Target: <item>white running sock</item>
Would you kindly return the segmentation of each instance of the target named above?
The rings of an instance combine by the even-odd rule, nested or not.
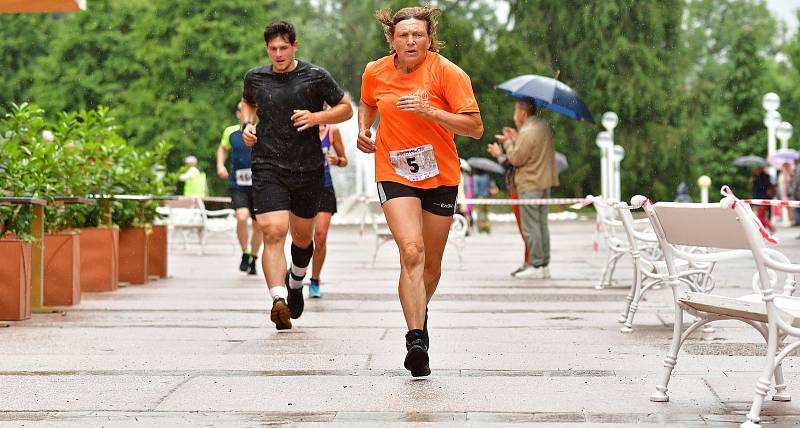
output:
[[[302,288],[303,284],[302,282],[307,270],[307,267],[299,267],[292,263],[291,268],[291,273],[289,276],[289,287],[293,289],[297,289]],[[300,278],[299,280],[294,278]]]
[[[273,301],[276,299],[281,298],[285,300],[288,298],[288,291],[286,287],[284,286],[276,286],[269,289],[270,295],[272,297]]]

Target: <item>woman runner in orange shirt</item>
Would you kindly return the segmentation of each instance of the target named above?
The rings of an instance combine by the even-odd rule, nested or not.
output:
[[[399,283],[399,297],[407,325],[405,366],[414,377],[430,375],[428,352],[427,306],[438,284],[441,273],[441,260],[456,206],[457,188],[460,181],[460,163],[454,140],[454,133],[478,139],[483,135],[483,125],[468,75],[457,66],[438,53],[440,44],[436,36],[438,9],[429,7],[402,8],[393,15],[388,8],[377,12],[375,17],[382,24],[391,54],[368,64],[362,77],[361,99],[358,113],[359,133],[357,145],[362,152],[375,154],[375,170],[378,192],[388,225],[399,248],[401,267]],[[381,118],[374,141],[370,129],[379,113]]]

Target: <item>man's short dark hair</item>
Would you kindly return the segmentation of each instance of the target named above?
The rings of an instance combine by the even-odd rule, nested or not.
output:
[[[264,39],[267,44],[273,39],[277,37],[281,37],[288,41],[290,44],[294,44],[296,40],[296,32],[294,26],[289,22],[280,20],[282,21],[275,21],[267,25],[264,31]]]
[[[526,112],[530,116],[535,115],[536,111],[536,106],[534,102],[528,99],[517,99],[516,102],[517,107]]]

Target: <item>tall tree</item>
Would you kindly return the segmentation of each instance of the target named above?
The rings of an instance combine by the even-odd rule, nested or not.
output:
[[[747,155],[767,156],[766,130],[763,124],[764,111],[760,103],[765,92],[774,91],[768,75],[775,54],[776,23],[763,2],[751,0],[732,0],[721,4],[712,0],[695,0],[688,5],[687,34],[695,68],[690,78],[691,98],[687,108],[689,113],[685,129],[691,138],[698,161],[695,166],[696,175],[703,174],[711,176],[715,186],[727,184],[740,194],[749,195],[748,179],[750,171],[738,170],[730,164],[737,157]]]

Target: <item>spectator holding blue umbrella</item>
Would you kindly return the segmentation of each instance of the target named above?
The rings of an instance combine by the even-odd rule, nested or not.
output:
[[[514,118],[516,128],[504,127],[502,135],[497,135],[496,139],[503,144],[508,160],[515,169],[513,181],[520,199],[550,198],[550,188],[559,185],[552,134],[548,122],[537,117],[534,102],[528,99],[516,99]],[[547,219],[549,209],[548,205],[521,205],[520,212],[523,233],[529,252],[530,266],[515,274],[517,278],[547,279],[551,276],[549,267],[550,259],[550,240]]]

